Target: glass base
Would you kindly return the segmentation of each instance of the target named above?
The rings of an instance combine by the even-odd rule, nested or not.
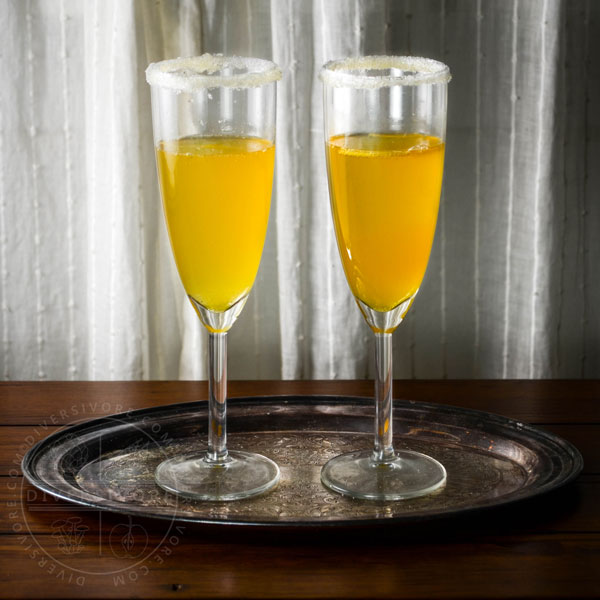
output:
[[[179,456],[162,462],[155,471],[155,481],[162,488],[172,493],[191,499],[214,501],[231,501],[251,497],[267,491],[278,483],[280,475],[279,467],[271,460],[261,455],[239,451],[230,451],[224,462],[214,462],[207,460],[206,454],[199,454]]]
[[[321,482],[331,490],[354,498],[376,500],[398,500],[423,496],[441,488],[446,483],[446,471],[442,464],[429,456],[413,451],[404,450],[395,452],[395,458],[381,462],[375,462],[372,451],[357,451],[335,457],[327,462],[321,470]]]

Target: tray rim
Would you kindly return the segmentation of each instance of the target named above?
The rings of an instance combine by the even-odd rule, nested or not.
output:
[[[403,525],[455,518],[510,506],[516,503],[534,499],[563,487],[575,480],[582,473],[584,462],[581,453],[576,446],[567,440],[541,427],[495,413],[448,404],[440,404],[401,398],[393,398],[394,408],[399,405],[430,409],[447,414],[463,414],[482,419],[494,425],[517,429],[531,438],[541,439],[560,447],[564,456],[568,456],[573,464],[571,471],[557,479],[551,479],[534,488],[528,486],[507,497],[500,497],[498,502],[474,506],[459,507],[451,510],[433,511],[426,514],[416,513],[384,518],[370,517],[352,519],[271,521],[265,520],[230,519],[150,512],[124,508],[92,502],[56,489],[47,481],[39,477],[35,471],[36,461],[62,437],[82,430],[92,432],[118,420],[125,422],[137,422],[145,416],[166,411],[172,416],[178,412],[187,412],[194,406],[207,406],[207,400],[186,401],[140,408],[94,418],[71,425],[66,425],[39,441],[28,450],[21,462],[22,473],[29,483],[41,491],[59,499],[105,512],[147,518],[216,526],[228,525],[240,527],[290,529],[323,528],[356,528],[368,526]],[[279,404],[316,406],[321,404],[369,407],[373,406],[374,398],[362,396],[307,394],[278,394],[227,398],[228,406],[266,406]]]

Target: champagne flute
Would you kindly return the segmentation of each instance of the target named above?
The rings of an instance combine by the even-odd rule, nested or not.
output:
[[[344,495],[362,499],[393,500],[421,496],[440,488],[446,482],[446,470],[438,461],[421,453],[393,448],[392,407],[392,335],[412,304],[425,272],[434,236],[441,190],[446,122],[447,84],[450,79],[449,68],[436,60],[414,57],[369,56],[329,62],[322,69],[327,164],[332,212],[338,248],[347,281],[363,316],[375,335],[376,345],[375,414],[375,441],[373,450],[352,452],[332,458],[322,469],[321,478],[325,486]]]
[[[168,491],[193,499],[226,501],[250,497],[272,488],[279,481],[279,467],[263,455],[227,449],[226,404],[227,368],[227,333],[243,308],[256,276],[265,239],[269,213],[274,163],[276,82],[282,74],[273,62],[257,59],[205,54],[199,57],[173,59],[151,64],[145,73],[151,89],[154,141],[163,208],[176,265],[185,290],[209,336],[209,398],[208,447],[206,451],[172,458],[161,463],[154,474],[157,484]]]

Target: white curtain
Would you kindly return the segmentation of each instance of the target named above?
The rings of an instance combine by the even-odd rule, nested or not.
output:
[[[372,338],[349,294],[337,254],[329,211],[323,147],[321,87],[317,77],[322,62],[347,55],[384,53],[425,55],[448,62],[454,76],[449,88],[448,142],[442,205],[430,266],[416,302],[394,337],[396,377],[439,378],[600,377],[600,4],[591,1],[541,0],[5,0],[0,3],[1,54],[0,127],[0,377],[7,379],[145,379],[205,377],[205,336],[183,293],[172,260],[160,209],[152,145],[149,94],[143,71],[150,61],[207,51],[272,58],[285,72],[278,90],[277,159],[271,218],[262,264],[251,298],[230,334],[229,370],[231,378],[363,378],[371,375]]]

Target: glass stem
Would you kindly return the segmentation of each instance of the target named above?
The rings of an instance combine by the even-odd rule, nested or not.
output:
[[[375,337],[376,343],[376,363],[375,396],[376,411],[375,424],[375,440],[373,458],[374,462],[385,462],[394,459],[394,452],[392,440],[393,435],[392,416],[392,333],[376,333]]]
[[[207,460],[216,463],[224,462],[227,457],[226,406],[227,392],[227,333],[211,333],[209,335],[209,423]]]

